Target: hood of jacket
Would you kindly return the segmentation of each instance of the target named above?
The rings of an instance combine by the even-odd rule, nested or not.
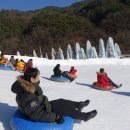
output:
[[[105,72],[101,73],[102,72],[97,72],[97,75],[107,75]]]
[[[35,87],[31,82],[24,80],[22,75],[18,76],[17,77],[17,81],[14,82],[11,89],[12,92],[17,94],[23,91],[25,91],[31,93],[35,93]]]

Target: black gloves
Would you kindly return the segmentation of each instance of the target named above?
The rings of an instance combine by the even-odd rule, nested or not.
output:
[[[64,118],[58,115],[56,119],[57,124],[61,124],[64,123],[65,119],[64,121]]]

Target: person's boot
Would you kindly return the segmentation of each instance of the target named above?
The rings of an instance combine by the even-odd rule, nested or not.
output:
[[[69,79],[71,83],[74,79],[75,78],[69,78]]]
[[[97,115],[97,111],[95,110],[92,111],[85,114],[84,121],[86,122],[91,119],[95,117]]]
[[[82,111],[83,108],[87,106],[90,102],[90,100],[87,100],[83,102],[80,102],[79,106],[76,108],[80,111]]]
[[[117,88],[118,88],[122,87],[122,84],[121,84],[116,87]]]

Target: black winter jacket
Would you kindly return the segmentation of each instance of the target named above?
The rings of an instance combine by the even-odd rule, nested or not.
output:
[[[32,83],[25,80],[24,80],[22,76],[18,76],[17,79],[18,80],[14,82],[11,89],[13,93],[16,93],[16,101],[18,105],[18,106],[22,113],[23,113],[29,118],[34,121],[38,121],[49,122],[55,122],[56,118],[56,114],[52,112],[51,111],[51,107],[49,102],[46,96],[43,95],[43,91],[42,90],[38,84],[32,84]]]
[[[55,76],[62,76],[62,71],[57,67],[56,66],[53,70]]]

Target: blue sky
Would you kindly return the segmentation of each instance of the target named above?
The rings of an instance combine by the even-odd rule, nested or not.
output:
[[[3,9],[9,9],[7,10],[13,9],[26,11],[29,10],[33,10],[42,8],[48,6],[55,6],[62,7],[70,5],[73,3],[78,2],[83,0],[0,0],[0,10]]]

